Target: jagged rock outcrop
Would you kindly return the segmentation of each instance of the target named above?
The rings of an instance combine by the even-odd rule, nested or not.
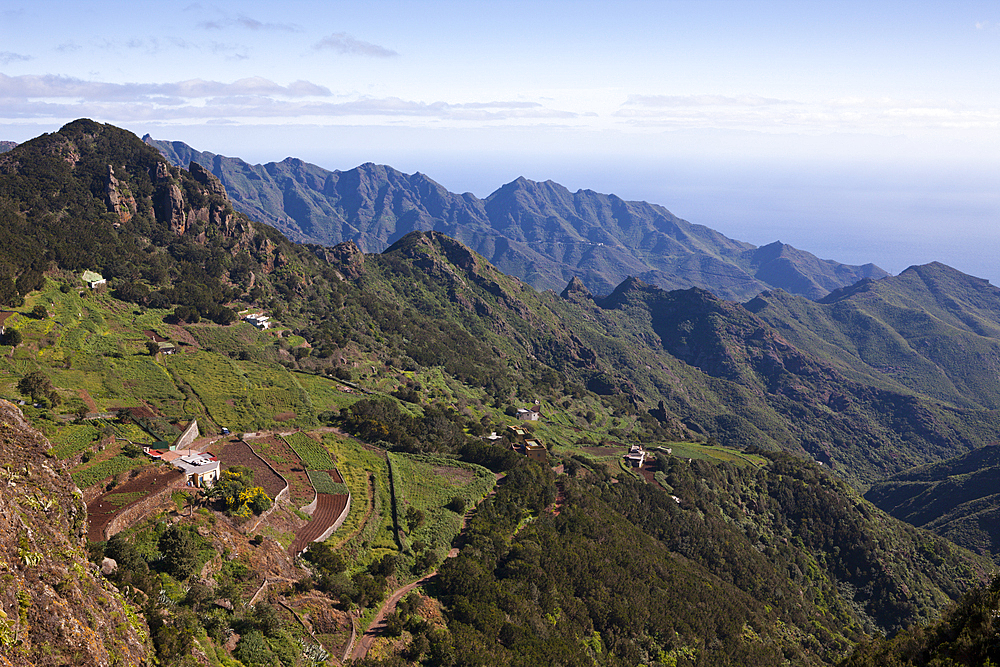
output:
[[[134,216],[137,210],[137,204],[135,198],[127,188],[122,185],[115,175],[114,168],[112,165],[108,165],[108,180],[106,188],[106,198],[105,200],[109,210],[117,216],[120,224],[125,224]]]
[[[145,621],[86,558],[86,508],[79,490],[72,484],[62,463],[45,455],[50,446],[44,436],[28,424],[18,408],[0,399],[0,486],[0,575],[4,583],[0,588],[0,665],[144,665],[152,654]]]

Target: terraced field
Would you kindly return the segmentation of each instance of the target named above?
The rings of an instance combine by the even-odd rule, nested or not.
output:
[[[269,468],[265,462],[255,453],[248,444],[242,441],[230,441],[225,444],[218,456],[223,469],[236,465],[242,465],[254,471],[254,485],[262,487],[268,496],[273,499],[283,490],[286,484],[285,480]]]

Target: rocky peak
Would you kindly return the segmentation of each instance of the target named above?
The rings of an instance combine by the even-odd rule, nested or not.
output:
[[[579,277],[574,276],[560,295],[564,299],[571,299],[574,297],[581,297],[592,298],[592,295],[583,282]]]
[[[136,200],[127,187],[122,185],[115,175],[113,165],[108,165],[108,170],[105,200],[108,209],[118,217],[118,222],[115,226],[127,223],[136,212],[137,208]]]

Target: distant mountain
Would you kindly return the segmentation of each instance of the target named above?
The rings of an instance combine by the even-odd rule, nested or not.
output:
[[[6,152],[12,149],[17,146],[17,143],[12,141],[0,141],[0,153]]]
[[[221,179],[236,209],[257,220],[273,226],[294,241],[330,245],[350,240],[367,252],[380,252],[411,231],[440,231],[463,242],[505,272],[525,280],[535,288],[559,290],[576,276],[595,294],[609,294],[625,277],[634,276],[665,289],[704,288],[723,298],[743,300],[774,287],[815,299],[865,278],[880,278],[889,274],[873,264],[851,266],[820,258],[779,242],[760,247],[728,238],[712,229],[684,221],[659,205],[625,200],[583,189],[574,193],[553,181],[539,182],[518,178],[482,200],[469,193],[456,195],[421,173],[408,175],[386,166],[367,163],[346,172],[326,170],[294,158],[262,165],[250,165],[242,160],[198,151],[181,142],[154,140],[148,134],[143,141],[159,149],[174,165],[185,167],[195,161]]]

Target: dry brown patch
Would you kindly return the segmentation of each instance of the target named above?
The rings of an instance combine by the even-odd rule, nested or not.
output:
[[[446,478],[452,484],[458,486],[463,486],[471,482],[475,476],[473,471],[462,468],[458,468],[446,466],[434,466],[433,469],[436,475]]]

